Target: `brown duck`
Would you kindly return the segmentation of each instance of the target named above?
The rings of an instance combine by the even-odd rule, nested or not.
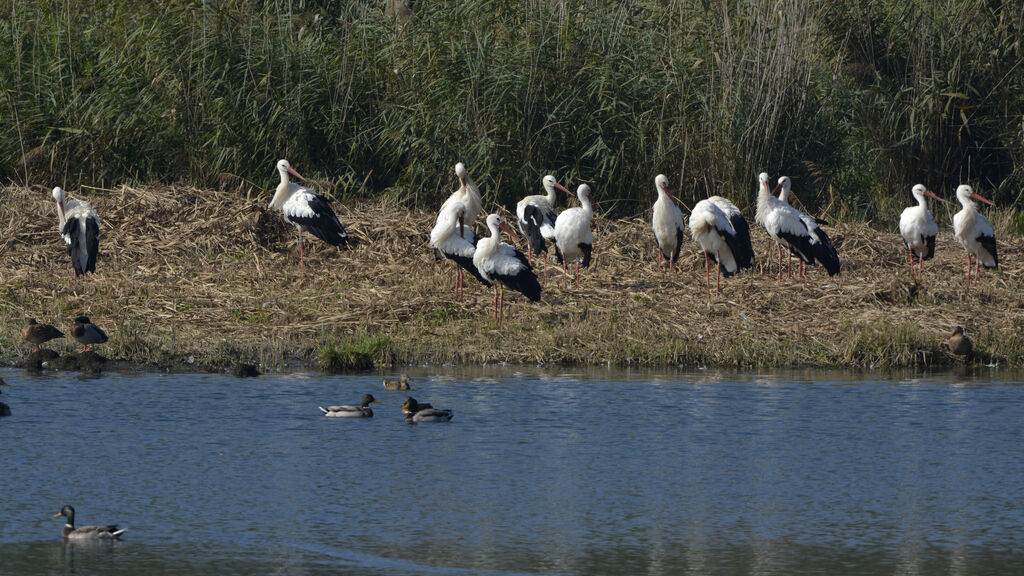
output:
[[[29,318],[22,331],[22,336],[25,341],[35,345],[33,352],[38,351],[43,343],[56,338],[63,338],[65,334],[58,329],[51,325],[38,323],[34,318]]]
[[[957,326],[948,342],[949,349],[952,354],[960,356],[970,356],[973,350],[973,345],[971,340],[965,334],[962,326]]]
[[[384,379],[382,383],[384,388],[387,390],[410,390],[410,378],[405,374],[401,374],[400,378],[396,379]]]

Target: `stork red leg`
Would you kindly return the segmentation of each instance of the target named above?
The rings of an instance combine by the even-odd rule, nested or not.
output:
[[[711,299],[710,286],[710,270],[709,259],[706,251],[705,253],[706,280],[708,299],[709,304]]]
[[[779,281],[783,280],[782,279],[782,257],[783,253],[781,245],[777,245],[778,249],[779,274]]]
[[[300,270],[303,275],[304,273],[304,248],[302,228],[299,228],[299,236],[300,258]]]
[[[716,271],[716,297],[720,297],[720,274],[721,264],[720,259],[717,264]]]

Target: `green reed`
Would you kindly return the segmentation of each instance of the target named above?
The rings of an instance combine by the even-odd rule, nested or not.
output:
[[[592,182],[599,210],[641,214],[654,198],[653,175],[664,171],[687,205],[715,192],[751,205],[757,171],[789,174],[806,208],[838,210],[853,218],[893,220],[919,180],[947,196],[964,180],[1005,204],[1013,203],[1024,180],[1021,166],[1024,72],[1020,50],[1024,15],[1009,4],[911,1],[852,2],[736,0],[723,2],[550,0],[413,3],[412,21],[402,23],[385,14],[384,2],[244,1],[90,2],[75,0],[53,3],[0,0],[0,179],[47,186],[112,185],[126,181],[271,187],[276,159],[285,157],[340,198],[388,194],[413,205],[432,206],[453,187],[452,165],[463,160],[490,202],[508,205],[550,172],[566,183]]]

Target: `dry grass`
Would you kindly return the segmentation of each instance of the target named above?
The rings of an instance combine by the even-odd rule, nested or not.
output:
[[[74,315],[85,314],[109,332],[106,355],[148,365],[216,370],[245,359],[269,368],[326,363],[323,355],[341,344],[359,349],[367,339],[378,363],[552,363],[757,366],[894,366],[941,365],[955,362],[944,350],[945,338],[960,323],[975,340],[981,361],[1024,365],[1024,304],[1021,237],[1001,239],[1001,271],[983,274],[979,285],[968,290],[963,281],[964,253],[946,229],[939,236],[936,259],[926,263],[923,284],[909,281],[905,253],[897,235],[860,224],[840,224],[830,229],[844,263],[843,273],[832,280],[813,267],[806,281],[779,280],[766,267],[770,241],[760,228],[753,231],[759,264],[753,273],[722,280],[722,295],[707,306],[702,255],[688,239],[677,271],[659,274],[648,219],[595,220],[595,259],[579,290],[562,291],[560,271],[549,265],[540,304],[507,292],[505,325],[499,330],[491,316],[491,294],[478,284],[467,284],[465,300],[453,303],[448,263],[437,260],[427,243],[434,214],[406,209],[386,199],[335,210],[359,243],[355,248],[338,251],[314,239],[307,242],[306,275],[300,275],[295,231],[265,209],[268,192],[238,193],[175,187],[72,191],[69,195],[93,202],[103,222],[97,273],[77,282],[56,229],[55,209],[47,189],[6,188],[0,208],[0,319],[0,359],[16,365],[30,348],[18,335],[27,316],[68,328]],[[71,349],[71,340],[55,348]]]

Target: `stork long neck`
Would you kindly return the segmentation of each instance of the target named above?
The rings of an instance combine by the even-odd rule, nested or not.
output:
[[[279,170],[281,178],[281,181],[276,190],[270,206],[280,211],[292,192],[292,186],[288,174],[285,170]]]
[[[766,182],[762,181],[759,184],[757,200],[756,216],[756,220],[763,224],[771,207],[771,199],[772,197],[768,189]]]
[[[488,222],[487,225],[491,235],[477,243],[477,251],[483,251],[484,256],[489,257],[493,254],[500,242],[500,231],[498,225],[492,222]]]
[[[555,206],[557,199],[557,191],[554,185],[550,185],[545,183],[546,198],[550,206],[553,207]]]
[[[783,185],[779,195],[779,199],[783,202],[789,204],[789,200],[788,200],[790,192],[790,185]]]
[[[578,195],[581,206],[586,214],[591,217],[593,213],[592,206],[588,193]]]
[[[64,203],[62,199],[57,202],[57,207],[59,222],[62,230],[66,222],[66,217],[64,209]]]

